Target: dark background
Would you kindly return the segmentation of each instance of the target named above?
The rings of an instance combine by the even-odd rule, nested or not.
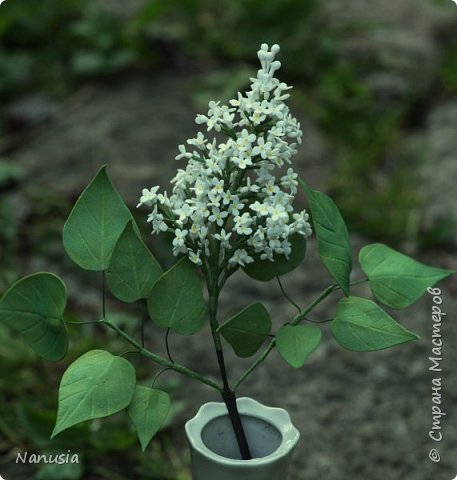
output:
[[[62,225],[78,195],[103,163],[132,210],[143,187],[168,184],[176,168],[177,145],[195,133],[194,117],[212,99],[227,100],[247,84],[257,67],[256,52],[262,42],[281,44],[279,77],[294,86],[291,107],[302,123],[305,141],[295,159],[295,168],[311,187],[329,192],[340,207],[350,227],[355,253],[366,243],[383,241],[429,264],[456,269],[457,170],[457,7],[449,0],[399,0],[391,3],[374,0],[180,0],[96,0],[6,0],[0,7],[0,293],[23,275],[42,269],[60,274],[69,286],[69,319],[85,321],[96,319],[100,312],[100,277],[82,273],[64,254],[61,239]],[[455,298],[457,287],[454,278],[441,284],[447,318],[444,322],[443,399],[443,441],[437,446],[427,437],[431,424],[431,296],[393,316],[423,337],[420,341],[378,353],[356,354],[341,350],[324,328],[324,342],[302,369],[293,371],[273,353],[239,393],[288,410],[302,435],[292,466],[290,480],[397,480],[452,479],[457,472],[457,417],[454,407],[457,400]],[[183,424],[206,400],[218,400],[213,393],[167,371],[158,382],[173,395],[174,409],[167,426],[143,455],[125,415],[87,423],[49,441],[55,417],[58,383],[67,364],[89,349],[103,347],[120,354],[127,346],[107,332],[90,326],[69,326],[72,343],[68,359],[53,365],[41,360],[0,324],[0,474],[7,479],[190,479],[189,462]],[[222,297],[221,318],[226,318],[254,300],[265,302],[279,326],[294,312],[274,284],[258,284],[239,274],[228,284]],[[284,279],[288,292],[303,306],[331,282],[318,260],[313,240],[305,264]],[[208,374],[218,374],[208,330],[190,339],[171,336],[171,347],[177,360]],[[17,452],[68,452],[82,454],[80,468],[15,465]],[[109,299],[109,316],[136,336],[145,306],[124,307]],[[149,237],[144,210],[136,212],[147,241],[161,262],[170,262],[169,249],[162,240]],[[148,348],[164,352],[163,332],[148,322]],[[140,379],[148,384],[157,371],[157,367],[132,356]],[[231,378],[236,378],[246,364],[228,353]],[[332,317],[335,301],[329,301],[315,315],[321,318]],[[437,447],[443,459],[436,465],[427,458],[430,448]],[[353,278],[361,277],[356,266]]]

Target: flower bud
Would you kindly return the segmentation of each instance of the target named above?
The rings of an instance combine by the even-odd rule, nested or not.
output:
[[[276,60],[277,61],[272,62],[271,67],[272,71],[275,71],[281,68],[281,62]]]
[[[266,53],[264,51],[260,50],[257,53],[258,59],[262,62],[264,62],[266,59]]]

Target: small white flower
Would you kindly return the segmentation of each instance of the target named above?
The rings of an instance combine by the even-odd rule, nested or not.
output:
[[[290,190],[291,193],[294,194],[297,192],[298,180],[298,175],[294,172],[292,168],[288,168],[286,176],[281,177],[281,182],[284,187]]]
[[[178,255],[179,253],[183,253],[183,254],[187,253],[188,250],[185,244],[185,240],[188,232],[187,230],[176,229],[175,232],[175,237],[172,242],[173,250],[174,255]]]
[[[239,169],[244,170],[249,166],[252,165],[252,160],[250,155],[243,155],[243,153],[248,153],[246,152],[242,152],[241,156],[236,157],[232,157],[232,161]]]
[[[193,223],[190,228],[189,230],[189,234],[194,238],[198,237],[200,235],[200,231],[201,227],[198,223]]]
[[[288,219],[288,215],[283,205],[279,204],[276,204],[270,211],[270,217],[272,221],[276,221],[285,219],[286,220]]]
[[[222,226],[224,222],[224,219],[228,216],[228,212],[224,211],[220,211],[219,208],[216,207],[212,209],[212,214],[207,219],[211,222],[215,222],[218,226]]]
[[[193,250],[188,250],[188,254],[190,261],[199,266],[203,264],[202,263],[200,256],[200,250],[197,250],[197,252],[191,251]]]
[[[232,234],[231,232],[229,233],[228,233],[223,229],[222,228],[220,232],[215,234],[214,237],[216,239],[220,241],[222,246],[226,248],[229,244],[229,240]]]
[[[274,180],[269,180],[265,186],[264,189],[267,195],[274,195],[279,193],[281,191],[280,190],[279,186],[275,184]]]
[[[255,110],[251,116],[250,114],[250,119],[254,125],[258,125],[263,122],[266,118],[266,115],[263,114],[262,110],[258,109],[259,110]]]
[[[201,240],[205,240],[208,234],[209,229],[205,226],[203,226],[200,228],[200,232],[199,236]]]
[[[176,160],[180,160],[181,158],[185,158],[190,159],[192,156],[192,154],[187,152],[184,145],[179,145],[178,148],[180,153],[175,157]]]
[[[250,227],[253,222],[253,220],[248,212],[244,212],[241,216],[236,216],[234,219],[234,230],[240,235],[250,235],[252,232],[252,228],[250,228]]]
[[[244,204],[240,202],[240,200],[238,196],[233,194],[232,198],[232,202],[229,206],[229,213],[234,216],[236,216],[240,215],[241,210],[244,208]]]
[[[170,201],[167,195],[167,193],[165,190],[163,194],[159,194],[157,195],[157,199],[158,203],[164,206],[169,207],[170,207]]]
[[[210,212],[207,206],[207,205],[202,203],[202,205],[201,203],[196,211],[202,216],[200,217],[207,218],[210,214]]]
[[[196,138],[188,139],[187,142],[188,144],[196,147],[200,149],[204,149],[207,142],[207,140],[201,132],[198,132],[197,136]]]
[[[212,192],[216,195],[221,196],[224,192],[224,180],[220,180],[216,178],[214,178],[212,182]]]
[[[225,191],[221,196],[222,203],[225,205],[227,205],[231,203],[233,198],[233,196],[231,192],[229,191]]]
[[[250,257],[245,249],[237,249],[234,253],[232,257],[230,258],[229,263],[231,265],[239,265],[244,267],[246,265],[253,262],[254,260],[251,256]]]
[[[198,114],[195,120],[196,123],[198,124],[202,124],[207,123],[209,119],[208,118],[207,116],[200,114]]]
[[[219,116],[221,112],[220,106],[219,108],[220,101],[216,102],[211,100],[208,105],[208,116]]]
[[[156,186],[148,190],[149,189],[143,189],[142,191],[142,195],[139,202],[137,206],[138,207],[142,205],[152,206],[155,201],[157,198],[157,192],[159,188],[160,187]]]
[[[239,135],[236,143],[240,150],[251,150],[251,145],[255,142],[256,138],[256,135],[249,133],[247,129],[243,129]]]
[[[268,215],[269,211],[269,207],[268,205],[264,203],[259,203],[261,202],[257,201],[251,205],[250,208],[252,210],[257,213],[261,216],[265,216]]]
[[[174,211],[175,214],[179,217],[179,221],[185,224],[192,215],[195,209],[191,207],[186,203],[179,208]]]
[[[280,138],[284,136],[285,134],[285,132],[281,125],[276,125],[269,130],[269,135],[273,137],[277,137]]]
[[[293,214],[294,223],[293,226],[293,230],[300,233],[306,237],[312,236],[312,231],[310,223],[308,222],[309,218],[309,214],[305,211],[301,211],[303,212]]]
[[[261,137],[259,137],[257,141],[257,145],[253,150],[253,155],[260,155],[262,159],[266,159],[271,152],[271,148],[272,146],[271,142],[265,142],[265,140]]]
[[[148,222],[152,223],[152,233],[153,233],[157,234],[168,230],[168,226],[167,225],[164,221],[164,219],[163,215],[155,211],[148,215],[147,222]]]
[[[176,245],[180,245],[180,246],[184,245],[186,236],[187,236],[188,232],[188,230],[175,229],[175,237],[174,242],[176,242]]]
[[[206,168],[205,172],[207,176],[210,176],[214,174],[220,174],[221,170],[217,157],[214,156],[206,160]]]
[[[265,260],[274,261],[274,255],[273,257],[274,252],[268,247],[265,247],[264,251],[263,252],[260,256],[261,261],[262,260]]]
[[[207,183],[206,183],[201,180],[197,180],[195,183],[194,187],[191,187],[191,190],[195,190],[194,191],[197,197],[199,197],[205,194],[207,190]]]

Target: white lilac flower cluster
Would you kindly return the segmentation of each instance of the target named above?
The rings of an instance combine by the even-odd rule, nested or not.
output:
[[[211,101],[206,115],[197,115],[195,123],[205,125],[208,132],[215,131],[224,136],[223,143],[214,138],[210,140],[201,132],[194,138],[187,140],[188,147],[180,145],[176,160],[187,159],[186,169],[179,169],[173,180],[172,194],[158,193],[158,187],[143,190],[139,205],[153,207],[148,219],[152,224],[153,233],[170,232],[174,234],[173,255],[186,254],[197,266],[216,252],[222,265],[234,268],[247,265],[258,258],[272,260],[274,255],[289,255],[291,251],[290,235],[297,234],[307,237],[312,234],[306,211],[295,213],[292,205],[297,190],[298,176],[289,165],[302,136],[299,123],[290,113],[285,101],[291,96],[286,92],[291,88],[273,76],[282,64],[274,58],[280,46],[263,44],[258,54],[261,66],[256,78],[251,78],[251,89],[225,105]]]

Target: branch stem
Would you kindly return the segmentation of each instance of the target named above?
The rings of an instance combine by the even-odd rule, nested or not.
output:
[[[220,392],[222,392],[222,388],[214,381],[180,364],[172,362],[142,347],[138,342],[125,332],[114,324],[105,319],[103,323],[114,331],[134,347],[135,347],[140,354],[160,365],[171,369],[190,378],[194,379],[202,383],[207,385]]]
[[[341,288],[337,284],[333,284],[327,288],[308,306],[297,314],[289,324],[293,326],[297,325],[319,304],[335,291]],[[275,339],[272,339],[266,348],[255,361],[239,378],[234,385],[233,391],[236,391],[239,387],[268,356],[275,346]],[[369,279],[363,279],[352,283],[349,285],[353,286],[365,283]]]

